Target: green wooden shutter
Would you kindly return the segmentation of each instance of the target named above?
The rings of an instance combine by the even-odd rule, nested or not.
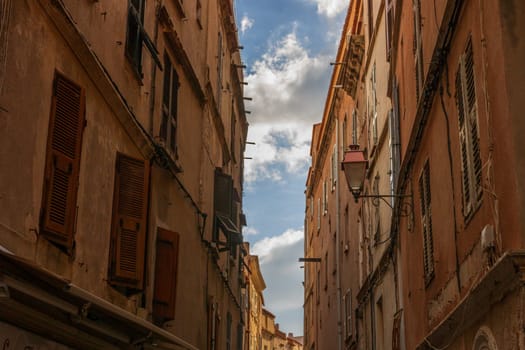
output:
[[[475,86],[474,65],[472,45],[471,39],[469,39],[465,52],[464,57],[465,86],[466,90],[466,97],[468,108],[468,130],[471,144],[472,162],[472,173],[473,191],[476,196],[476,201],[480,200],[482,193],[482,165],[480,151],[479,138],[478,123],[477,108]]]
[[[464,79],[464,73],[463,75],[464,68],[463,57],[461,57],[458,71],[456,75],[456,104],[458,112],[459,134],[461,161],[462,180],[463,198],[463,215],[465,216],[469,215],[472,209],[472,197],[469,178],[470,180],[470,163],[468,147],[469,145],[468,139],[467,116],[465,102]]]
[[[423,171],[419,179],[419,187],[421,207],[421,216],[423,240],[424,266],[424,274],[426,283],[430,282],[434,275],[433,239],[432,226],[431,198],[430,179],[430,172],[428,160],[423,169]]]
[[[111,284],[137,289],[141,289],[143,285],[147,209],[149,178],[149,161],[137,159],[118,153],[116,169],[111,240],[111,251],[110,280]]]
[[[174,319],[175,315],[176,292],[177,286],[177,272],[179,244],[179,235],[178,233],[159,228],[158,232],[156,248],[155,277],[155,282],[153,302],[153,318],[155,323],[160,324],[166,321]]]
[[[85,97],[84,90],[79,86],[63,76],[57,73],[54,80],[53,92],[47,148],[43,200],[43,208],[42,233],[48,239],[69,249],[72,247],[75,220],[82,137],[85,121]]]
[[[474,73],[474,65],[471,40],[469,38],[465,52],[461,55],[458,70],[456,76],[456,103],[458,111],[459,129],[460,146],[462,169],[463,207],[463,213],[465,217],[469,216],[479,204],[482,196],[482,164],[480,150],[477,110]]]

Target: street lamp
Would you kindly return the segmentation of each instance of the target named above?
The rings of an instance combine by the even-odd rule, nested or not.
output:
[[[368,160],[365,159],[363,150],[359,150],[359,145],[350,145],[350,149],[345,153],[344,158],[341,164],[349,188],[353,195],[356,202],[360,195],[362,191],[367,168],[368,166]]]
[[[363,189],[366,172],[368,165],[368,161],[364,156],[364,152],[359,149],[359,145],[350,145],[350,149],[345,154],[341,165],[344,172],[347,183],[356,203],[359,198],[378,198],[383,200],[388,206],[393,207],[385,198],[395,198],[412,197],[412,194],[396,194],[382,195],[378,194],[366,195],[362,195],[361,193]]]

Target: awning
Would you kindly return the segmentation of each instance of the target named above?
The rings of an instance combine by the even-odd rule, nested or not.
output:
[[[0,250],[0,320],[7,322],[65,345],[80,349],[137,349],[137,346],[160,349],[178,349],[197,350],[197,348],[163,329],[73,284],[69,281],[41,267],[30,261]]]

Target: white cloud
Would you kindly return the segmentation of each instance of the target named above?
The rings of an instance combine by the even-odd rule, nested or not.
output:
[[[277,316],[276,322],[280,323],[282,329],[287,332],[293,332],[296,334],[302,334],[302,307],[304,298],[302,284],[304,271],[300,268],[299,257],[303,256],[303,230],[290,229],[277,236],[264,238],[253,245],[252,254],[258,255],[261,268],[267,287],[264,292],[265,306],[273,313]]]
[[[348,8],[349,0],[307,0],[311,3],[317,4],[317,12],[320,14],[325,16],[329,18],[333,18],[341,13]]]
[[[254,24],[254,20],[250,18],[246,15],[245,14],[241,20],[241,34],[243,35],[245,32],[246,31],[252,28]]]
[[[327,85],[330,74],[329,57],[324,55],[312,56],[302,45],[294,29],[268,48],[267,52],[253,64],[251,71],[244,80],[248,82],[246,89],[246,96],[253,97],[253,102],[247,105],[247,109],[252,110],[248,139],[257,145],[247,147],[246,155],[254,158],[245,163],[245,180],[249,186],[252,181],[268,179],[275,181],[283,181],[287,173],[305,172],[309,161],[309,148],[312,124],[319,121],[322,116]]]
[[[260,260],[261,264],[264,264],[270,262],[275,259],[276,256],[279,257],[280,250],[296,243],[302,240],[304,236],[304,234],[302,230],[289,229],[280,235],[271,237],[266,237],[261,240],[256,242],[253,246],[252,251],[254,255],[258,255]],[[278,255],[274,256],[275,252]]]
[[[303,123],[293,123],[291,122],[287,124],[273,125],[267,123],[250,125],[249,132],[249,140],[257,143],[251,146],[247,150],[247,155],[251,155],[253,159],[249,160],[245,162],[245,179],[248,184],[256,180],[267,179],[278,182],[283,181],[283,173],[297,173],[306,171],[309,161],[309,155],[311,130],[311,124]]]
[[[248,227],[243,228],[242,233],[247,236],[251,236],[259,234],[259,232],[256,228],[248,226]]]

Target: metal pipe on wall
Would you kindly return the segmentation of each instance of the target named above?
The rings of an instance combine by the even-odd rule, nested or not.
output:
[[[339,167],[337,167],[337,171],[334,172],[334,175],[336,183],[336,244],[335,248],[336,260],[335,258],[336,266],[336,274],[337,306],[337,321],[338,343],[338,349],[342,350],[342,323],[341,316],[342,312],[341,307],[341,283],[340,260],[340,183],[338,173],[339,175]],[[335,153],[334,157],[339,165],[339,149],[340,145],[339,136],[339,121],[337,118],[335,121],[335,130],[336,144]]]

